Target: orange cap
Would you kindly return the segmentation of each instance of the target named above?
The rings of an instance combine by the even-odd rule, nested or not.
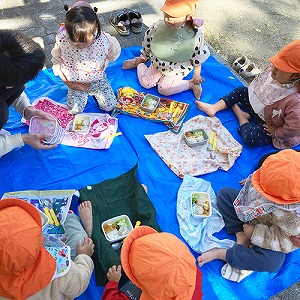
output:
[[[293,73],[300,73],[300,40],[295,40],[284,47],[274,56],[270,58],[271,63],[278,69],[284,72]]]
[[[42,222],[41,217],[37,209],[32,205],[23,200],[12,198],[0,200],[0,203],[0,289],[0,296],[10,299],[25,299],[47,286],[51,281],[56,269],[56,263],[54,259],[46,249],[42,245]]]
[[[176,18],[194,14],[198,3],[198,1],[192,1],[194,0],[189,1],[175,0],[166,0],[161,10],[165,13],[172,17]]]
[[[169,233],[159,233],[151,227],[145,226],[141,226],[134,229],[126,238],[123,245],[121,253],[121,261],[124,271],[130,280],[136,284],[142,291],[140,300],[182,300],[191,299],[195,290],[197,268],[195,263],[195,259],[185,244],[175,236]]]
[[[263,163],[261,167],[256,171],[254,173],[252,177],[252,183],[256,190],[270,201],[280,204],[291,204],[300,202],[300,153],[291,149],[285,149],[287,150],[282,150],[275,154],[270,155]]]

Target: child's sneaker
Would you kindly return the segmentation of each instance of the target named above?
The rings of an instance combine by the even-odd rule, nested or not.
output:
[[[141,33],[142,31],[142,24],[143,20],[141,15],[138,11],[130,10],[128,12],[128,16],[130,23],[130,30],[134,33]]]
[[[128,14],[122,11],[114,11],[116,12],[112,12],[110,19],[110,23],[117,31],[120,35],[125,36],[129,35],[129,31],[130,23],[129,19]]]

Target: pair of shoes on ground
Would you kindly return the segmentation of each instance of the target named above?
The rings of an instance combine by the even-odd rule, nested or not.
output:
[[[131,29],[132,32],[137,34],[142,32],[142,22],[143,22],[141,14],[137,11],[133,10],[125,9],[121,11],[116,11],[112,12],[110,19],[110,23],[116,30],[120,35],[125,36],[129,35]]]
[[[232,67],[237,73],[245,79],[249,78],[254,77],[260,73],[260,69],[244,55],[242,53],[241,56],[240,56],[233,62]]]

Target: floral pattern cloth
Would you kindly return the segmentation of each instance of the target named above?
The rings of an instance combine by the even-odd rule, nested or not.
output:
[[[242,145],[237,142],[223,125],[218,118],[205,117],[200,115],[191,119],[184,123],[180,134],[177,135],[170,131],[166,132],[162,132],[145,136],[153,149],[176,175],[182,178],[186,174],[196,176],[213,172],[220,168],[225,171],[229,170],[233,165],[235,161],[239,156],[242,150]],[[205,144],[193,147],[188,146],[184,139],[184,132],[197,129],[202,128],[207,134],[209,137],[211,131],[215,132],[214,136],[217,138],[217,143],[215,152],[216,156],[214,159],[210,157],[211,151],[207,151],[207,143]]]

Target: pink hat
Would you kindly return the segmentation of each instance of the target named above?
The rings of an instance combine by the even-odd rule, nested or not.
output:
[[[188,1],[176,0],[166,0],[161,10],[165,13],[172,17],[176,18],[194,14],[198,3],[198,1],[192,0]]]
[[[145,226],[141,226],[134,229],[126,238],[123,245],[121,253],[121,260],[122,266],[128,278],[138,286],[142,291],[140,300],[184,300],[191,299],[195,290],[197,268],[195,263],[195,259],[185,244],[175,236],[169,233],[159,233],[151,227]]]
[[[295,40],[284,47],[274,56],[270,58],[271,63],[278,69],[284,72],[293,73],[300,73],[300,40]]]

